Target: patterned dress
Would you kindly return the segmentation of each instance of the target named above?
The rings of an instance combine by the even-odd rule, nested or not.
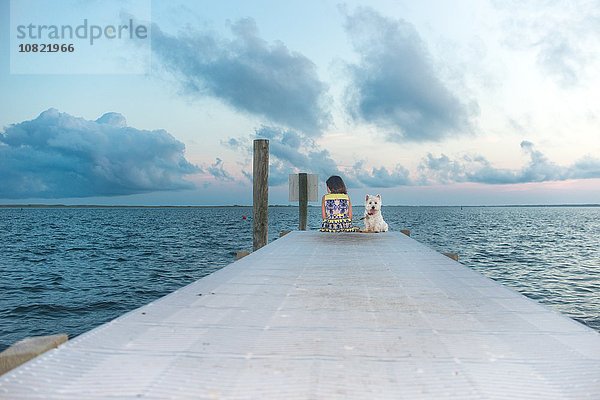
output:
[[[322,223],[320,231],[325,232],[354,232],[358,230],[358,228],[352,226],[352,221],[349,217],[349,208],[350,206],[348,194],[326,194],[324,197],[325,218]]]

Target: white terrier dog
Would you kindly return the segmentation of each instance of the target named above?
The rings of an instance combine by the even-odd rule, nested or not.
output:
[[[381,197],[378,193],[376,196],[366,195],[364,220],[365,224],[365,232],[372,232],[376,233],[381,232],[388,232],[388,225],[383,219],[381,211]]]

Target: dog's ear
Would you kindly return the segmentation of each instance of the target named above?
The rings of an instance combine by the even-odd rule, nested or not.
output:
[[[375,196],[380,199],[382,197],[380,196],[382,195],[378,194]]]
[[[368,193],[365,198],[365,201],[368,201],[369,197]]]

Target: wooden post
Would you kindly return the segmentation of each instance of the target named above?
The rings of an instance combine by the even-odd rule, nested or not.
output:
[[[239,250],[241,251],[237,251],[235,255],[235,259],[236,261],[250,254],[250,252],[245,250]]]
[[[265,139],[254,139],[253,172],[253,250],[255,251],[267,244],[268,236],[268,183],[269,161],[269,141]]]
[[[306,230],[307,226],[308,202],[308,182],[307,173],[299,173],[299,230]]]
[[[442,253],[446,256],[458,262],[459,260],[459,255],[456,253]]]
[[[31,337],[22,340],[14,344],[7,349],[0,353],[0,375],[5,373],[47,351],[55,348],[68,340],[68,336],[65,334],[58,334],[58,335]]]

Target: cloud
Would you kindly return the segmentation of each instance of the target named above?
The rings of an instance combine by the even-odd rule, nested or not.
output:
[[[568,87],[576,85],[588,74],[595,74],[597,69],[592,66],[598,61],[598,36],[600,32],[600,5],[597,1],[587,2],[551,2],[543,0],[525,2],[519,1],[492,1],[497,10],[505,12],[505,21],[503,29],[506,34],[505,44],[514,49],[535,53],[538,68],[562,87]]]
[[[321,176],[337,174],[342,174],[337,165],[327,150],[319,148],[311,137],[294,131],[270,126],[262,126],[252,135],[251,139],[263,138],[264,139],[269,139],[269,149],[271,161],[269,181],[271,185],[275,186],[288,182],[288,175],[291,173],[304,172],[318,174]]]
[[[433,183],[442,183],[465,182],[492,184],[513,184],[552,181],[562,181],[570,179],[585,179],[600,178],[600,159],[586,157],[569,166],[561,166],[551,161],[529,141],[522,141],[520,147],[529,158],[529,162],[519,170],[498,169],[492,166],[488,160],[481,156],[465,156],[458,160],[452,160],[444,154],[438,157],[429,154],[420,164],[419,169],[421,176],[420,180],[422,184]]]
[[[267,118],[270,121],[302,131],[310,135],[318,135],[330,122],[330,113],[324,109],[323,102],[328,87],[318,79],[315,64],[301,53],[291,51],[282,43],[278,41],[270,44],[260,37],[254,20],[247,18],[238,21],[231,26],[233,36],[231,40],[208,32],[190,31],[175,37],[164,32],[154,24],[152,30],[152,47],[154,52],[169,70],[173,72],[186,92],[195,96],[210,96],[218,98],[238,110]]]
[[[591,156],[587,156],[573,164],[570,169],[573,178],[578,179],[594,179],[600,177],[600,160]]]
[[[78,118],[50,108],[34,119],[11,125],[0,133],[0,174],[2,181],[0,187],[0,197],[13,199],[37,197],[44,198],[110,196],[191,188],[192,184],[183,179],[185,175],[196,173],[201,170],[187,161],[184,156],[185,145],[163,130],[140,130],[127,126],[124,117],[117,113],[108,113],[93,121]]]
[[[529,141],[522,141],[520,146],[524,154],[529,158],[529,162],[519,170],[496,168],[482,155],[467,155],[454,159],[444,154],[436,156],[429,153],[421,161],[415,174],[399,164],[391,168],[373,166],[367,168],[365,160],[358,160],[349,168],[340,168],[327,149],[322,148],[310,138],[296,132],[274,127],[263,126],[253,134],[243,138],[230,139],[221,143],[225,146],[243,153],[247,158],[246,163],[251,165],[252,147],[252,140],[260,138],[269,140],[270,150],[270,161],[269,186],[287,185],[289,173],[305,172],[319,174],[321,181],[332,175],[341,175],[349,188],[389,188],[407,186],[422,186],[459,183],[476,183],[497,185],[552,181],[562,181],[572,179],[589,179],[600,178],[600,159],[587,156],[569,166],[561,166],[550,160]],[[252,181],[252,171],[243,168],[242,173],[248,181]]]
[[[468,106],[444,84],[429,53],[426,45],[412,25],[406,21],[386,18],[369,8],[359,8],[355,13],[346,16],[345,28],[357,53],[360,57],[360,62],[348,66],[351,78],[351,83],[347,90],[348,96],[348,109],[353,118],[377,125],[391,131],[388,138],[392,141],[411,141],[415,142],[438,141],[452,135],[470,133],[474,130],[469,118],[477,113],[478,105],[473,102]]]
[[[449,183],[462,180],[465,174],[464,167],[460,162],[451,160],[449,157],[443,154],[437,158],[430,153],[422,160],[419,166],[419,170],[421,171],[421,182],[424,183],[430,182]]]
[[[243,152],[249,157],[252,151],[251,141],[255,139],[269,139],[270,162],[269,181],[270,186],[276,186],[288,183],[288,174],[302,172],[319,174],[321,181],[332,175],[341,175],[349,188],[367,187],[391,187],[412,184],[407,170],[398,164],[394,170],[390,171],[384,167],[366,169],[364,160],[357,161],[352,168],[340,168],[327,149],[321,148],[312,138],[297,132],[277,127],[263,126],[246,138],[232,138],[221,143],[225,146]],[[242,171],[248,180],[252,179],[252,172]]]
[[[412,185],[415,184],[410,177],[410,174],[408,170],[400,165],[396,165],[395,170],[390,171],[384,167],[372,167],[370,171],[364,167],[364,161],[358,161],[353,167],[351,174],[363,187],[384,188]]]
[[[550,32],[535,45],[538,49],[537,62],[539,67],[548,74],[554,77],[561,86],[570,86],[575,85],[578,81],[581,69],[581,64],[585,63],[585,58],[576,44],[571,38],[562,33],[556,32]]]
[[[206,167],[206,171],[216,179],[223,181],[234,181],[234,179],[224,168],[222,159],[218,158],[217,157],[215,163],[211,164],[210,166]]]

